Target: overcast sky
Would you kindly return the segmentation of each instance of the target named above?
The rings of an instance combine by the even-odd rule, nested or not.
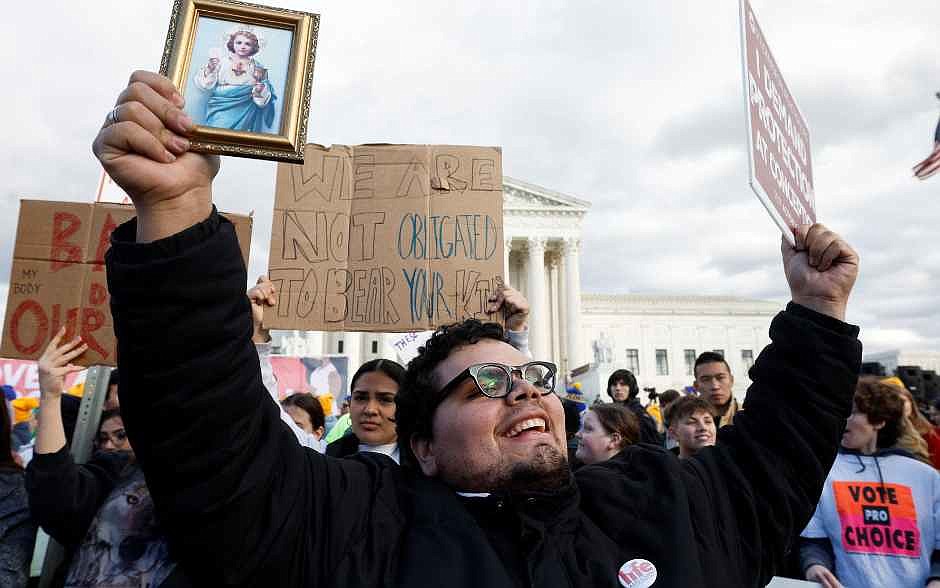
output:
[[[784,301],[788,296],[779,258],[779,233],[747,185],[737,1],[561,1],[489,3],[449,2],[311,2],[280,0],[281,6],[321,13],[308,141],[323,144],[377,142],[500,145],[506,174],[593,202],[584,226],[581,275],[585,292],[725,294]],[[928,154],[940,104],[933,94],[940,89],[940,4],[935,0],[908,0],[902,4],[873,1],[753,0],[753,7],[790,89],[807,117],[811,133],[819,219],[849,238],[862,256],[862,270],[849,310],[849,320],[860,325],[867,352],[889,348],[940,349],[940,176],[922,183],[914,180],[910,168]],[[6,120],[0,158],[5,177],[0,193],[0,309],[5,301],[20,197],[84,201],[93,199],[100,169],[89,148],[96,132],[133,69],[158,69],[171,7],[170,0],[10,3],[0,24],[7,51],[2,102]],[[256,213],[250,276],[265,272],[275,172],[273,163],[226,158],[214,193],[222,210]]]

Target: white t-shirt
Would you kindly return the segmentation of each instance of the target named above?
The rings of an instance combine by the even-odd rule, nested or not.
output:
[[[830,538],[835,556],[835,576],[848,588],[879,586],[922,588],[929,576],[931,555],[940,541],[940,474],[933,468],[908,456],[888,451],[871,456],[840,452],[829,474],[814,516],[801,534],[805,538]]]

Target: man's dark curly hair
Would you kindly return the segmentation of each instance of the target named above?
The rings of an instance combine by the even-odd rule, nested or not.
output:
[[[402,465],[415,465],[410,443],[412,436],[417,435],[430,439],[434,412],[445,397],[434,386],[432,374],[437,365],[449,356],[452,351],[465,345],[474,344],[484,339],[492,339],[506,342],[506,337],[503,327],[496,323],[485,323],[475,319],[468,319],[462,322],[440,327],[418,351],[418,355],[408,363],[402,385],[396,398],[397,408],[397,428]]]

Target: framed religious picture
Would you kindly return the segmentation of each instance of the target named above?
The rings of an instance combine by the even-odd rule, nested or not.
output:
[[[228,0],[175,0],[160,71],[176,85],[186,102],[184,109],[197,127],[190,138],[193,151],[302,163],[306,134],[319,20],[319,15]]]

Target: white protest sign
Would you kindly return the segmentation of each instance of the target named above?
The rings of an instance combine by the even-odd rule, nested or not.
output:
[[[412,359],[418,355],[418,349],[425,344],[434,331],[412,331],[401,334],[391,341],[392,346],[395,348],[399,361],[402,365],[406,365]]]

